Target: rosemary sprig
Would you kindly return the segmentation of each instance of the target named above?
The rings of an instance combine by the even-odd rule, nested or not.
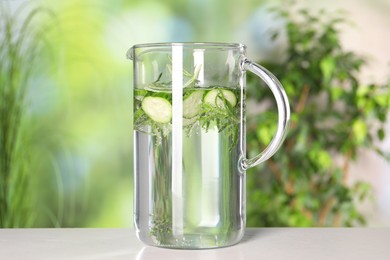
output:
[[[232,149],[237,143],[238,138],[239,110],[239,105],[233,106],[223,97],[222,92],[216,97],[222,101],[223,106],[214,106],[207,103],[203,103],[199,114],[191,124],[184,126],[187,136],[191,136],[192,132],[198,125],[207,132],[215,127],[217,128],[219,133],[225,131],[226,135],[229,136],[232,142],[230,149]],[[170,134],[171,127],[171,123],[162,124],[154,121],[145,114],[141,107],[142,98],[149,96],[156,96],[164,98],[170,102],[172,99],[172,94],[164,92],[156,92],[141,90],[136,90],[135,95],[137,97],[135,100],[134,123],[134,128],[139,131],[156,136],[159,143],[164,137]],[[189,89],[184,92],[183,98],[198,90],[199,88],[194,89]],[[237,90],[233,90],[236,96],[238,96]],[[223,88],[218,87],[217,87],[211,89],[221,89]]]

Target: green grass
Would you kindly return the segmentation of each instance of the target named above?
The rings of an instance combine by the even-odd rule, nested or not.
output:
[[[46,45],[43,28],[38,26],[40,16],[45,13],[51,13],[47,10],[39,7],[33,7],[27,4],[22,6],[15,11],[11,11],[10,7],[3,3],[0,7],[0,127],[0,227],[8,228],[13,227],[33,227],[34,218],[32,198],[29,166],[30,162],[28,142],[30,136],[26,124],[26,105],[25,101],[30,79],[34,72],[35,68],[39,67],[38,59]]]

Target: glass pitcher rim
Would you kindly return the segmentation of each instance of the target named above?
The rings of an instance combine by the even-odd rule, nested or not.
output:
[[[240,48],[244,48],[245,50],[246,46],[244,44],[238,43],[234,43],[214,42],[158,42],[154,43],[146,43],[136,44],[131,47],[131,49],[142,48],[166,47],[179,46],[191,48],[190,47],[209,47],[211,48],[216,47],[233,48],[231,49]]]
[[[135,49],[146,49],[137,54],[138,56],[142,54],[149,53],[155,49],[161,51],[162,49],[166,49],[171,48],[175,46],[180,46],[184,48],[193,49],[201,49],[224,50],[222,51],[237,49],[245,52],[246,48],[246,45],[239,43],[234,43],[212,42],[159,42],[155,43],[149,43],[135,44],[128,50],[126,55],[128,59],[133,60],[135,56]]]

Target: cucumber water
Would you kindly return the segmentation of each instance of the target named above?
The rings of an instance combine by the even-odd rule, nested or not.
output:
[[[245,219],[244,210],[238,198],[244,194],[244,176],[238,172],[238,161],[241,155],[239,136],[240,126],[240,88],[230,88],[219,86],[204,87],[184,88],[180,110],[176,107],[170,90],[147,88],[134,90],[134,103],[135,169],[137,173],[135,179],[138,195],[135,204],[135,220],[138,236],[151,245],[158,245],[166,247],[198,248],[217,247],[225,241],[240,241]],[[173,124],[175,116],[182,119],[181,130]],[[240,217],[231,218],[238,212]]]

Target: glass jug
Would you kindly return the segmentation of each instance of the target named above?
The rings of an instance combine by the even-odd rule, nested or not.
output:
[[[232,245],[239,242],[244,233],[246,216],[245,209],[245,170],[270,158],[280,146],[287,132],[290,114],[288,99],[280,83],[269,71],[247,59],[244,44],[211,43],[158,43],[134,45],[126,54],[134,63],[134,172],[135,200],[134,219],[136,232],[139,239],[149,245],[163,247],[192,249],[197,248],[212,248]],[[245,128],[245,71],[253,72],[265,82],[274,94],[278,110],[278,128],[272,141],[262,153],[251,159],[246,159]]]

